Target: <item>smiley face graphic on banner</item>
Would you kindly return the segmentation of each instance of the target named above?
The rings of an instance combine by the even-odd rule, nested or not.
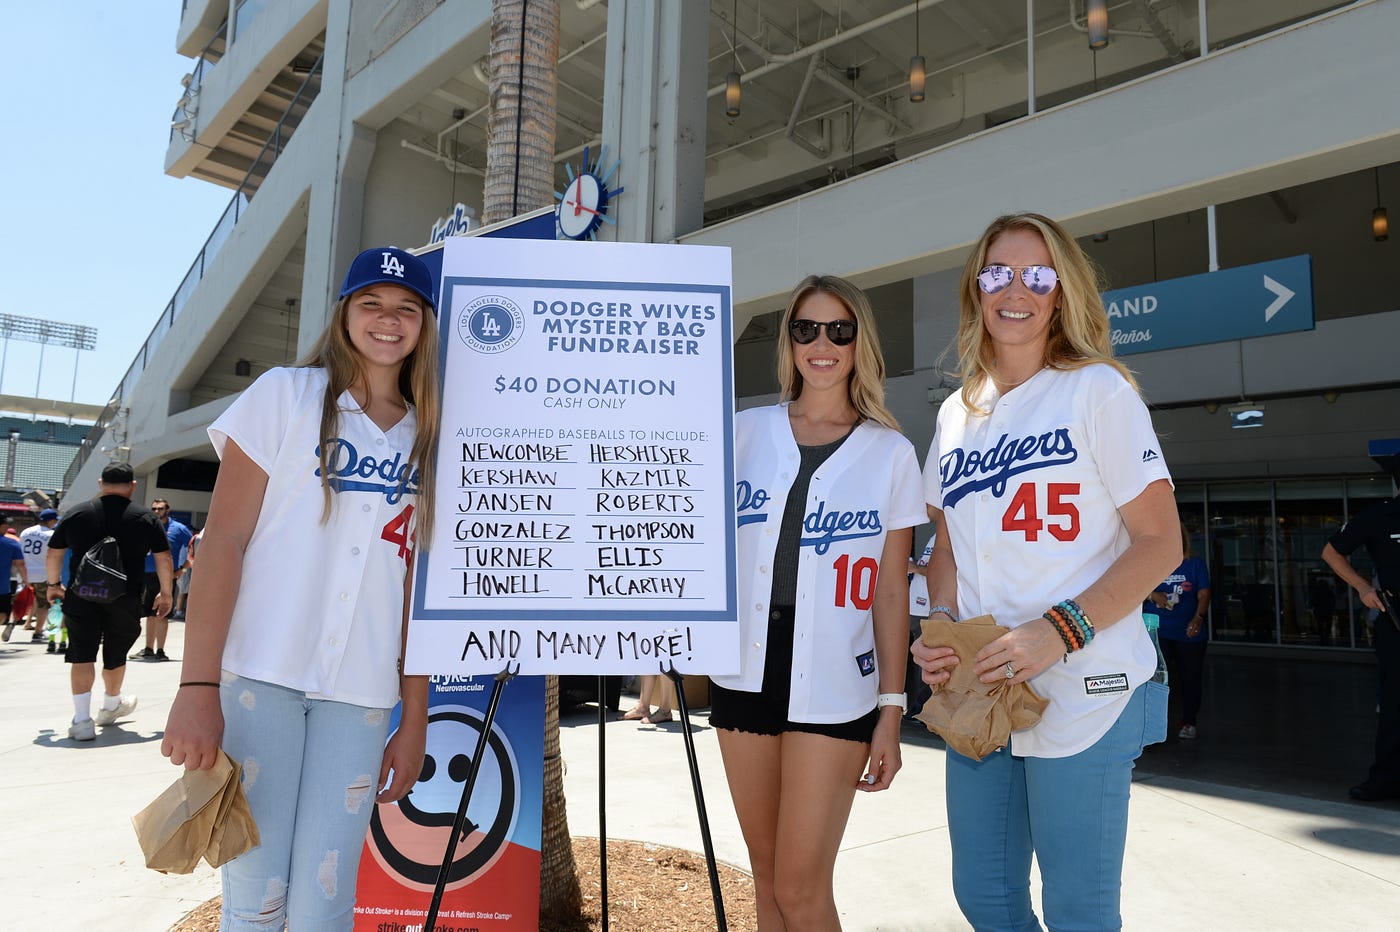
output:
[[[410,793],[393,806],[376,806],[369,829],[370,850],[384,871],[406,887],[431,890],[435,884],[484,721],[482,712],[462,706],[438,705],[429,714],[426,752],[422,774]],[[470,800],[466,822],[456,846],[446,889],[453,890],[467,885],[491,867],[507,848],[521,807],[520,772],[512,749],[497,727],[492,726]]]

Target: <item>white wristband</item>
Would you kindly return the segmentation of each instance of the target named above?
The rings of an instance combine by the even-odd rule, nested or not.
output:
[[[877,699],[877,709],[889,706],[898,706],[902,712],[907,711],[907,701],[905,693],[880,693]]]

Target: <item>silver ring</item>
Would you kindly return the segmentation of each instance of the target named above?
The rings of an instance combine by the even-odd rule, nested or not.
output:
[[[1016,672],[1010,662],[1005,663],[1006,679],[1012,679],[1016,676]]]

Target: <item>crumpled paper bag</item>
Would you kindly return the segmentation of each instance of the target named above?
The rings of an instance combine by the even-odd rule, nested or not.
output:
[[[1037,723],[1048,704],[1028,683],[1011,683],[1001,680],[990,686],[981,682],[973,671],[974,657],[983,646],[1007,633],[1010,629],[997,625],[991,615],[984,615],[957,623],[939,619],[923,619],[921,641],[927,646],[949,646],[954,648],[961,662],[951,670],[950,680],[935,690],[916,717],[960,754],[978,760],[1006,745],[1012,731],[1027,728]]]
[[[240,767],[221,749],[217,763],[210,770],[186,771],[155,800],[132,819],[148,868],[164,873],[186,874],[192,871],[202,856],[215,868],[258,845],[261,840],[239,780]]]

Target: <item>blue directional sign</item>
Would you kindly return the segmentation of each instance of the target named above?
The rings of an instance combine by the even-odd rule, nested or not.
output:
[[[1105,292],[1102,297],[1110,320],[1115,355],[1124,355],[1314,329],[1310,256],[1303,255]]]

